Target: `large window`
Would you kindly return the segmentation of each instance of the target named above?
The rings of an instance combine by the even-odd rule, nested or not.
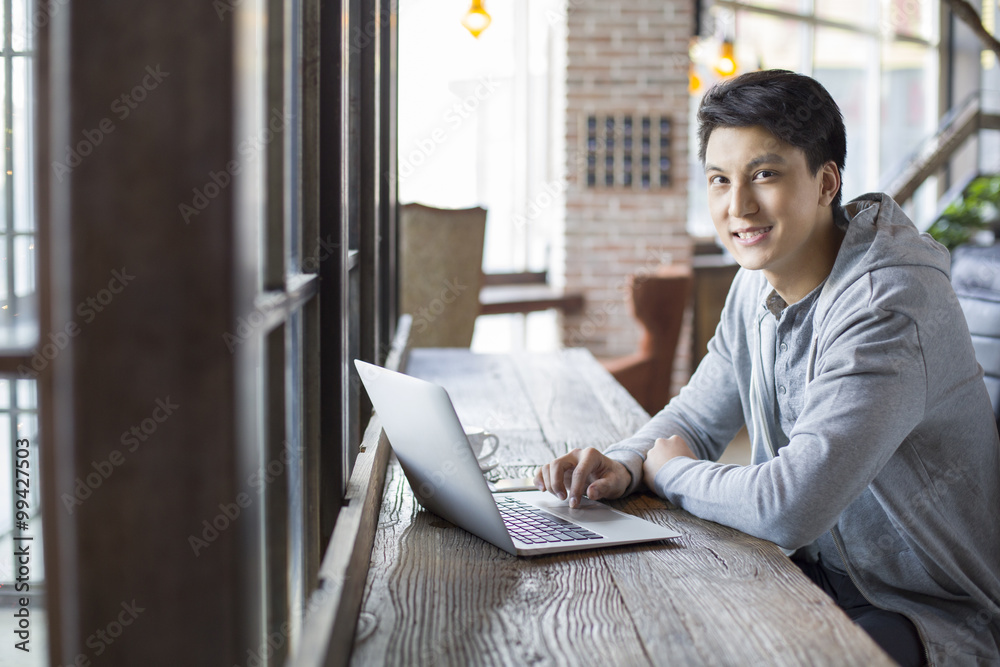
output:
[[[308,598],[325,585],[320,570],[370,414],[351,363],[355,357],[382,363],[394,330],[394,223],[395,3],[391,0],[250,0],[190,3],[156,0],[122,5],[111,0],[92,0],[83,10],[49,2],[38,32],[38,164],[63,161],[68,146],[87,149],[67,179],[48,167],[38,169],[39,338],[43,344],[75,322],[71,343],[39,370],[37,395],[46,537],[46,580],[53,664],[281,664],[302,645]],[[0,379],[0,442],[19,425],[30,432],[36,411],[34,387],[20,378]],[[18,210],[17,95],[8,119],[7,211]],[[31,226],[7,216],[6,238],[17,247]],[[19,349],[0,369],[9,375],[32,354]],[[8,292],[28,297],[15,266]],[[42,577],[41,554],[33,550],[32,579]],[[0,531],[11,517],[10,507],[0,504]],[[84,497],[66,506],[81,479]],[[91,300],[100,306],[91,317],[80,314]],[[8,74],[19,55],[7,47]],[[45,635],[34,625],[33,650]]]
[[[784,68],[808,74],[820,81],[837,101],[844,115],[848,141],[846,166],[843,181],[844,201],[884,186],[899,171],[921,140],[935,131],[942,92],[938,69],[938,0],[893,0],[881,3],[868,0],[794,0],[748,1],[719,0],[706,14],[695,52],[699,57],[695,67],[704,84],[692,97],[693,106],[718,75],[711,69],[723,40],[733,42],[737,74],[758,69]],[[694,140],[691,151],[692,188],[689,203],[689,231],[698,236],[713,236],[706,204],[701,167],[697,160],[697,144]],[[936,185],[930,180],[917,194],[910,208],[918,224],[935,209]]]
[[[564,113],[565,100],[566,14],[574,5],[560,0],[517,0],[487,4],[493,22],[475,39],[460,22],[469,2],[411,2],[400,6],[400,100],[398,173],[400,200],[444,208],[485,207],[488,212],[482,268],[488,273],[543,271],[559,266],[565,184]],[[555,310],[526,314],[479,316],[472,345],[476,351],[494,351],[527,345],[554,345],[558,339]]]
[[[0,370],[8,375],[0,378],[0,585],[0,597],[19,597],[15,585],[17,569],[13,554],[21,536],[31,537],[35,552],[42,552],[36,387],[34,379],[66,342],[67,335],[39,343],[36,288],[35,243],[33,112],[33,4],[25,0],[6,0],[0,8],[0,23],[2,27],[3,65],[0,75],[2,102],[0,109],[4,131],[4,149],[0,159],[3,171],[0,175]],[[31,572],[30,597],[40,606],[44,574],[40,557]]]
[[[288,643],[271,658],[276,665],[299,645],[307,599],[319,582],[319,563],[331,537],[371,407],[364,399],[352,360],[360,358],[377,363],[384,362],[394,330],[394,295],[395,179],[388,178],[393,168],[393,5],[387,0],[351,0],[341,3],[318,3],[314,0],[269,0],[266,79],[259,79],[261,107],[248,109],[253,125],[269,127],[277,117],[290,119],[267,149],[265,200],[259,231],[260,281],[255,303],[267,321],[262,330],[258,370],[262,470],[280,469],[266,484],[263,529],[264,636],[287,635]]]

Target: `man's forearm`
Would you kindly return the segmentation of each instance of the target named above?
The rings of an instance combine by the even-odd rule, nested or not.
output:
[[[642,480],[646,487],[654,491],[656,490],[655,479],[657,473],[664,464],[677,457],[686,457],[692,459],[698,459],[682,437],[674,435],[668,438],[660,438],[655,441],[654,445],[648,452],[643,464],[643,471]]]

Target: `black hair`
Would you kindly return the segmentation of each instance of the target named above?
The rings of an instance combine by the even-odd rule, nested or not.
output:
[[[707,144],[712,131],[719,127],[743,127],[760,126],[781,141],[804,150],[809,167],[815,175],[828,160],[835,163],[842,177],[846,156],[846,133],[841,111],[826,89],[813,78],[785,70],[766,70],[748,73],[717,83],[705,95],[698,110],[699,158],[704,165]],[[843,188],[842,183],[831,204],[835,213],[839,213]]]

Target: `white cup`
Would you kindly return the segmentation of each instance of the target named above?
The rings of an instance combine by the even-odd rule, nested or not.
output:
[[[471,448],[479,463],[480,468],[484,473],[496,467],[499,463],[498,461],[488,462],[490,458],[496,451],[499,445],[499,440],[498,436],[485,430],[481,427],[475,426],[465,426],[464,430]]]

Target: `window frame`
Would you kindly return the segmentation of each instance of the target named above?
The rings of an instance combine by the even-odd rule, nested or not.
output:
[[[394,165],[396,0],[252,0],[179,6],[164,0],[118,10],[110,0],[96,0],[85,12],[55,11],[39,34],[37,187],[40,332],[56,331],[108,275],[104,260],[140,265],[145,273],[39,379],[40,414],[51,661],[70,664],[87,648],[87,638],[132,597],[149,612],[108,648],[108,659],[127,661],[142,654],[177,663],[194,652],[207,662],[242,663],[277,632],[284,640],[261,663],[280,664],[304,641],[302,620],[309,596],[324,585],[319,566],[337,521],[369,415],[352,359],[384,362],[395,327],[395,182],[382,165]],[[109,93],[129,89],[139,60],[169,62],[172,77],[158,92],[158,101],[115,127],[118,134],[64,183],[52,178],[49,161],[107,112]],[[157,430],[157,447],[134,453],[78,513],[62,512],[59,498],[113,445],[122,426],[139,422],[150,408],[141,396],[163,384],[184,406]],[[264,141],[192,221],[180,220],[176,205],[237,159],[244,140],[260,135]],[[121,47],[94,27],[101,21],[130,25],[131,59],[110,57]],[[247,504],[208,541],[197,531],[242,496]],[[252,317],[251,325],[227,351],[224,341]],[[279,127],[268,127],[274,108],[288,112]],[[109,523],[107,516],[132,505],[138,509]],[[151,142],[160,149],[157,162],[143,158]],[[135,205],[145,213],[141,227],[129,215]],[[192,539],[207,544],[191,556]],[[169,205],[149,206],[150,193]],[[139,201],[136,184],[151,185]]]

